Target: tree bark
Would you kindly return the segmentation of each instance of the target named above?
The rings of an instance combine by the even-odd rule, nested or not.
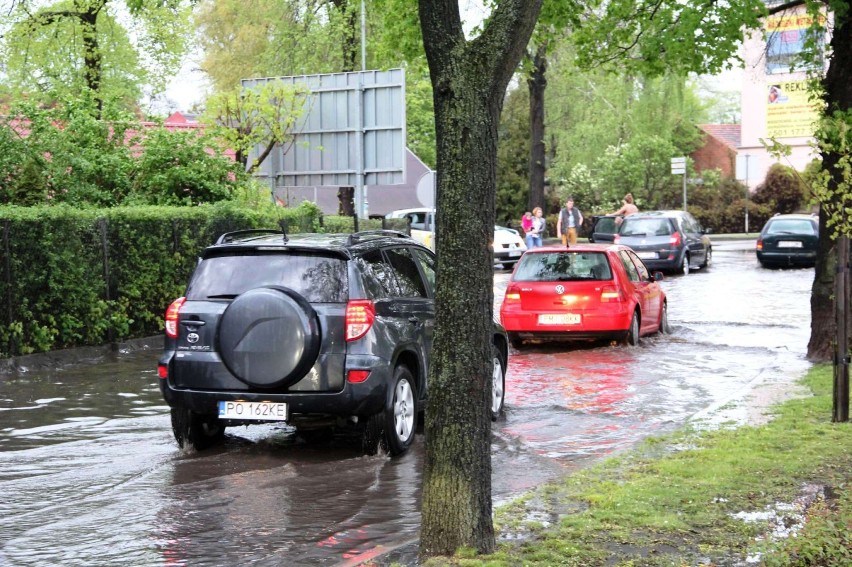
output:
[[[547,62],[547,41],[537,47],[532,62],[532,74],[527,80],[529,92],[531,142],[529,168],[529,191],[528,210],[532,210],[537,207],[544,209],[544,191],[546,164],[545,126],[545,104],[544,99],[547,82],[546,76]]]
[[[829,362],[834,355],[833,340],[836,330],[835,318],[834,287],[835,272],[837,263],[835,239],[829,238],[825,215],[821,211],[819,219],[819,228],[820,238],[818,244],[817,259],[811,297],[811,332],[807,352],[807,358],[815,362]]]
[[[437,259],[436,326],[429,373],[429,403],[426,413],[426,452],[422,503],[421,556],[452,555],[460,547],[470,547],[481,553],[491,553],[495,546],[492,518],[490,440],[491,347],[493,328],[493,257],[489,243],[493,237],[495,214],[497,126],[505,90],[529,40],[542,0],[501,0],[479,37],[468,42],[464,37],[457,0],[420,0],[419,12],[433,89],[437,147],[437,202],[436,245]]]
[[[808,358],[817,361],[829,361],[833,355],[833,345],[837,329],[835,320],[836,306],[834,299],[834,282],[837,263],[837,248],[834,240],[826,229],[824,214],[820,214],[820,241],[817,258],[815,280],[812,288],[811,307],[811,335],[808,347]],[[832,54],[827,72],[823,82],[824,93],[823,98],[826,105],[826,114],[831,115],[835,110],[848,111],[852,106],[852,26],[849,19],[850,15],[846,13],[835,17],[830,46]],[[836,154],[829,152],[822,155],[823,168],[832,174],[831,184],[835,187],[841,180],[842,172],[835,167],[840,157]]]

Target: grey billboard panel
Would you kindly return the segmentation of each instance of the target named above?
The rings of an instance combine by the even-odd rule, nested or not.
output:
[[[259,176],[275,178],[275,185],[282,186],[345,185],[349,186],[405,183],[405,113],[404,72],[401,68],[385,71],[369,71],[242,80],[242,87],[248,88],[271,81],[281,81],[287,84],[304,86],[310,91],[303,116],[296,128],[296,141],[288,147],[277,146],[258,171]],[[251,156],[259,155],[260,149],[256,147]]]

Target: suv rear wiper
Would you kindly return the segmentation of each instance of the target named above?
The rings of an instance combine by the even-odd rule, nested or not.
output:
[[[237,297],[237,294],[219,294],[215,295],[209,295],[204,299],[233,299]]]

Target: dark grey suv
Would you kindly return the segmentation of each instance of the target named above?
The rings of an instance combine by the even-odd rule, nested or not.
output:
[[[626,245],[632,248],[650,270],[661,270],[688,274],[690,270],[709,266],[712,261],[712,245],[706,231],[689,212],[677,210],[666,210],[635,213],[624,217],[614,239],[615,243]]]
[[[334,426],[359,429],[365,453],[374,454],[381,445],[392,456],[404,452],[413,440],[418,414],[425,406],[429,360],[434,328],[434,304],[435,260],[432,252],[400,232],[382,231],[329,235],[308,234],[290,235],[268,229],[227,233],[205,250],[184,294],[166,310],[164,351],[159,363],[160,388],[171,409],[172,429],[179,446],[203,449],[223,440],[225,427],[264,422],[286,422],[305,432],[330,431]],[[502,412],[505,374],[508,349],[505,331],[495,323],[493,342],[492,419]]]

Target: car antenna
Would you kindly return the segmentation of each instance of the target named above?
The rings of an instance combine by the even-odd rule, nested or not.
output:
[[[286,219],[280,218],[278,223],[281,229],[284,244],[285,243],[287,243],[289,239],[288,240],[287,232],[288,226],[288,222]]]

